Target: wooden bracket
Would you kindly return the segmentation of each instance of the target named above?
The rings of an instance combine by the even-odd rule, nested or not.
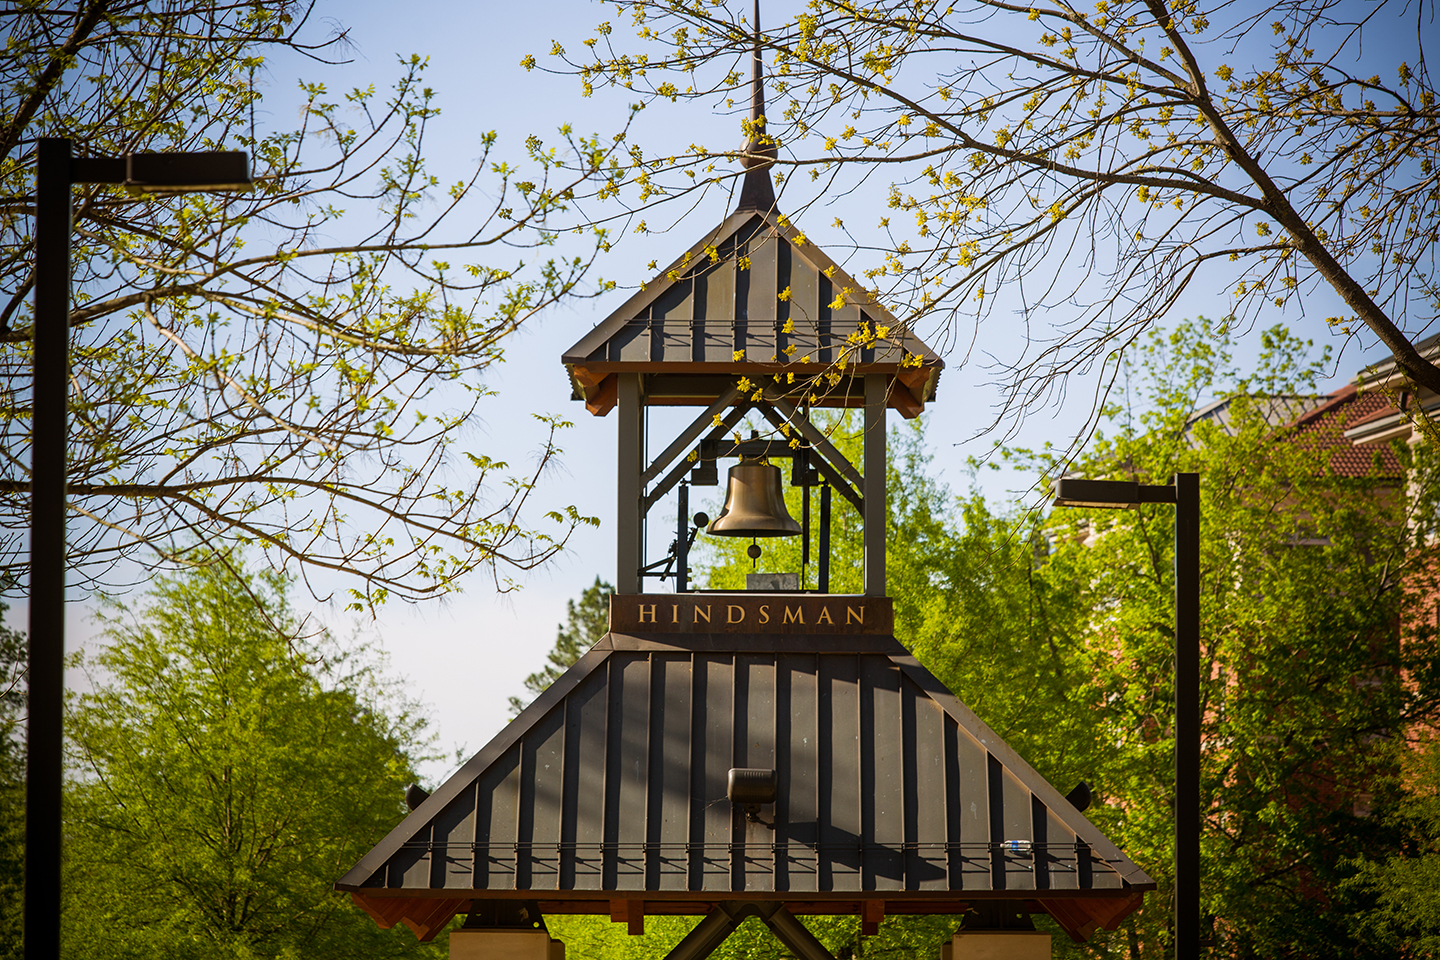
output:
[[[873,936],[877,934],[879,926],[885,916],[885,900],[867,900],[862,903],[861,918],[861,931],[863,936]]]
[[[610,913],[612,922],[627,924],[627,931],[630,936],[644,935],[644,901],[639,899],[610,900]]]

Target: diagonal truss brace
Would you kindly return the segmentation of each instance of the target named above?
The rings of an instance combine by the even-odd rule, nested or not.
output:
[[[682,460],[647,494],[642,497],[642,513],[648,514],[649,509],[693,469],[694,464],[687,460]],[[752,407],[748,402],[737,405],[729,412],[705,439],[710,440],[722,438],[727,431],[731,430]],[[703,417],[696,421],[709,425],[713,422],[713,413]],[[661,462],[658,457],[656,463]]]
[[[667,954],[665,960],[704,960],[734,932],[744,920],[754,916],[762,920],[781,943],[802,960],[836,960],[828,950],[780,901],[720,901],[688,935]]]
[[[727,409],[742,395],[738,388],[731,387],[694,420],[642,473],[640,479],[642,486],[647,484],[657,476],[689,447],[713,422],[714,417]]]
[[[863,480],[848,459],[825,438],[823,434],[811,424],[809,420],[789,407],[781,408],[777,405],[765,405],[760,407],[762,414],[776,427],[794,426],[811,443],[812,461],[833,487],[847,499],[863,517],[864,514]],[[851,477],[857,478],[853,488],[850,481]]]

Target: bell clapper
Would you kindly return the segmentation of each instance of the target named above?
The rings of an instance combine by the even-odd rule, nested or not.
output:
[[[752,538],[752,544],[747,549],[747,554],[752,560],[752,569],[758,569],[758,560],[762,553],[762,550],[754,538]]]

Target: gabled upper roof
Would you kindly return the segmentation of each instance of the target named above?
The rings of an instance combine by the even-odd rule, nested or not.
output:
[[[751,100],[747,141],[740,155],[746,170],[735,212],[647,283],[638,292],[561,357],[572,377],[573,396],[603,417],[616,402],[617,372],[643,373],[645,402],[668,405],[708,405],[744,378],[770,398],[783,397],[813,406],[862,406],[864,373],[890,376],[889,405],[910,419],[933,397],[943,361],[870,296],[866,288],[820,250],[778,212],[771,177],[779,146],[766,130],[758,0],[753,13]]]
[[[784,900],[795,913],[851,912],[858,901],[883,902],[885,913],[956,912],[978,897],[1038,902],[1081,940],[1096,926],[1114,927],[1155,883],[889,635],[608,634],[337,883],[383,923],[409,919],[432,930],[479,897],[538,900],[542,912],[610,912],[612,901],[637,899],[648,913],[704,913],[713,900]],[[744,766],[778,771],[779,795],[753,818],[727,800],[727,773]],[[674,603],[729,602],[727,597],[664,595],[666,615]],[[845,598],[835,598],[837,622],[846,622]],[[433,916],[441,899],[448,904],[446,917]],[[794,599],[776,594],[774,611]]]
[[[1365,437],[1364,426],[1393,416],[1408,433],[1409,423],[1401,412],[1394,409],[1385,395],[1378,392],[1362,392],[1352,383],[1329,395],[1322,404],[1295,420],[1291,436],[1295,442],[1331,451],[1330,467],[1337,476],[1357,477],[1376,476],[1398,478],[1405,473],[1398,458],[1381,436]]]
[[[629,371],[645,374],[647,403],[707,405],[743,377],[772,394],[810,400],[812,406],[853,406],[862,403],[863,389],[857,375],[881,373],[893,378],[890,405],[907,417],[916,416],[933,397],[943,361],[869,294],[865,288],[773,209],[739,209],[648,282],[636,294],[561,356],[572,377],[575,398],[584,399],[592,413],[603,416],[614,404],[616,372]]]

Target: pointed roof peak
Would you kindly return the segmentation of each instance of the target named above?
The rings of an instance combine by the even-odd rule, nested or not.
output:
[[[774,141],[766,136],[763,63],[760,34],[760,0],[755,0],[753,11],[752,75],[751,81],[750,135],[743,149],[745,155],[743,162],[746,169],[736,212],[747,210],[773,211],[777,208],[770,170],[778,151]]]

